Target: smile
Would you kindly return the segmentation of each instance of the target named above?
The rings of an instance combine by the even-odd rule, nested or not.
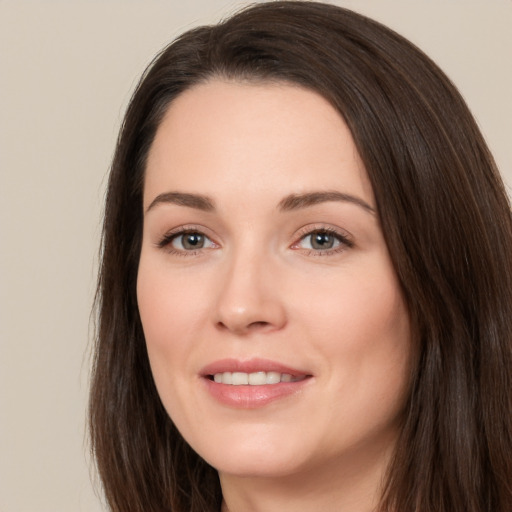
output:
[[[300,369],[285,365],[279,362],[266,359],[253,358],[248,360],[227,359],[219,360],[204,367],[200,372],[201,380],[209,396],[222,405],[239,409],[254,409],[264,407],[273,402],[299,394],[309,387],[314,381],[313,375],[307,369]]]
[[[226,372],[216,373],[209,377],[216,383],[236,386],[245,385],[255,386],[268,385],[273,385],[281,383],[297,382],[305,379],[305,376],[294,376],[288,373],[282,373],[274,371],[260,371],[251,373],[239,372]]]

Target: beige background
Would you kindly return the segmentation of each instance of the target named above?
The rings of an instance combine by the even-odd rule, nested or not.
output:
[[[196,24],[214,21],[245,3],[225,0],[111,1],[0,1],[0,386],[0,512],[62,512],[103,510],[91,483],[84,429],[88,373],[89,313],[93,294],[101,208],[106,175],[121,117],[137,78],[154,54],[173,37]],[[379,19],[413,40],[439,63],[459,87],[469,103],[501,167],[507,183],[512,183],[512,70],[512,0],[338,0],[341,4]]]

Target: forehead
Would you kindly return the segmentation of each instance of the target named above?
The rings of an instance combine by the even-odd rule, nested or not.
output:
[[[266,187],[269,193],[275,191],[301,193],[310,189],[337,189],[341,187],[371,202],[372,193],[364,167],[358,154],[349,129],[340,114],[319,94],[297,86],[278,83],[244,83],[213,80],[185,91],[171,103],[158,129],[148,157],[145,182],[145,203],[164,188],[181,189],[220,194],[230,189],[253,191]]]

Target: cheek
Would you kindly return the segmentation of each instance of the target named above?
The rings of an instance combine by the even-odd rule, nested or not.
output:
[[[306,304],[298,299],[296,305],[302,312],[303,321],[317,353],[321,353],[326,364],[325,373],[330,385],[339,396],[343,396],[346,404],[351,404],[347,409],[382,408],[382,413],[387,415],[386,408],[392,414],[400,407],[407,392],[411,349],[409,316],[398,284],[391,268],[378,266],[372,274],[372,265],[367,265],[365,271],[343,276],[338,283],[334,279],[319,293],[314,294]]]
[[[143,251],[139,267],[137,282],[137,297],[139,310],[148,348],[160,345],[172,348],[174,341],[187,339],[187,333],[195,329],[198,322],[204,315],[200,308],[204,308],[204,301],[197,298],[206,298],[205,288],[201,279],[189,280],[186,272],[176,273],[166,268],[165,261],[160,262],[154,258],[146,258]]]
[[[318,334],[317,340],[323,345],[330,340],[338,340],[337,346],[352,350],[363,349],[379,344],[379,340],[386,340],[392,343],[393,339],[402,340],[409,337],[409,325],[408,316],[399,286],[393,273],[390,268],[378,266],[372,270],[372,265],[368,264],[357,272],[345,273],[339,276],[331,275],[329,279],[319,280],[319,285],[314,287],[305,283],[289,295],[293,298],[296,315],[308,323],[311,330]]]
[[[189,347],[187,340],[191,339],[191,333],[196,327],[198,321],[197,296],[192,288],[169,275],[169,271],[157,262],[146,260],[142,254],[138,272],[137,287],[137,297],[140,316],[144,333],[148,355],[154,380],[162,400],[167,407],[169,389],[176,389],[169,384],[176,378],[176,368],[183,367]]]
[[[192,372],[189,366],[190,340],[198,318],[194,311],[194,306],[197,302],[197,295],[193,301],[193,290],[176,280],[170,279],[163,266],[154,265],[154,261],[147,265],[142,256],[139,268],[137,287],[137,297],[140,315],[144,333],[149,361],[154,382],[162,403],[168,414],[176,424],[183,424],[194,418],[194,411],[198,410],[184,384],[186,380],[184,377]]]

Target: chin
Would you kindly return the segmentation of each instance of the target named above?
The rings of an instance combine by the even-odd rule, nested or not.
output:
[[[208,462],[221,474],[236,476],[242,478],[281,478],[293,475],[301,472],[303,465],[292,456],[288,457],[283,453],[278,456],[260,451],[257,455],[251,458],[246,456],[242,457],[235,454],[226,456],[221,460],[217,460]]]
[[[281,432],[263,432],[261,428],[251,428],[246,425],[244,429],[241,425],[236,432],[216,433],[211,431],[208,437],[196,438],[187,439],[192,448],[213,467],[221,473],[236,475],[243,477],[280,477],[297,472],[304,463],[306,452],[304,439],[299,437],[295,443],[293,435],[285,435]]]

